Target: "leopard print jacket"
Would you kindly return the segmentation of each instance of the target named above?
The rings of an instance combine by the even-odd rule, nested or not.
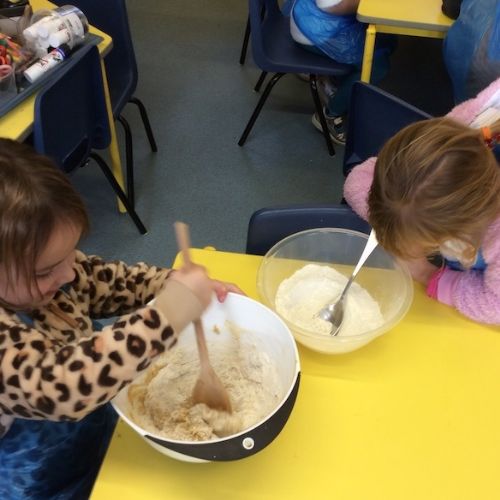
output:
[[[29,312],[33,325],[26,325],[15,312],[0,307],[0,437],[4,435],[15,418],[76,421],[108,401],[152,362],[153,358],[175,344],[177,338],[162,313],[153,307],[145,306],[161,288],[169,271],[141,263],[130,267],[121,262],[106,263],[101,258],[77,252],[75,267],[76,278],[65,291],[60,290],[48,306]],[[94,332],[92,319],[105,318],[119,316],[117,321],[98,332]],[[54,311],[54,305],[72,320],[73,328]]]

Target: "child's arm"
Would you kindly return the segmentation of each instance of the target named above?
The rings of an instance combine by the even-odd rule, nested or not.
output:
[[[500,325],[500,240],[498,236],[500,232],[500,220],[497,220],[489,229],[481,249],[488,267],[483,271],[456,271],[449,269],[443,269],[435,272],[428,284],[427,289],[428,295],[444,303],[452,306],[471,319],[483,323]]]
[[[316,0],[316,5],[322,10],[331,14],[338,15],[347,15],[356,13],[359,5],[359,0]]]
[[[178,333],[190,322],[200,316],[203,310],[203,304],[189,288],[176,280],[172,280],[158,297],[170,306],[160,309],[168,311],[165,316],[158,308],[144,307],[129,315],[121,317],[117,322],[90,336],[71,343],[66,343],[64,330],[49,335],[20,323],[15,316],[8,316],[5,312],[0,320],[0,412],[15,417],[56,420],[78,420],[112,398],[150,364],[156,356],[175,345]]]
[[[72,294],[79,295],[83,294],[89,302],[89,315],[94,318],[101,318],[117,316],[129,313],[151,301],[161,289],[170,270],[140,263],[130,266],[120,261],[106,262],[96,256],[87,256],[81,252],[77,252],[75,267],[77,276],[77,280],[72,284]]]
[[[350,172],[345,181],[343,191],[344,197],[348,204],[357,214],[365,220],[368,220],[368,196],[373,180],[376,158],[372,157],[357,166]]]

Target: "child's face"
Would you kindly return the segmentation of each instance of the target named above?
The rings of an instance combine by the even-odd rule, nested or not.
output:
[[[4,266],[0,265],[0,299],[19,308],[32,309],[48,304],[60,287],[73,281],[75,277],[74,265],[75,259],[75,249],[81,235],[81,230],[73,225],[65,223],[58,223],[50,237],[45,248],[36,260],[34,280],[28,284],[24,278],[14,276],[14,281],[9,287],[5,286],[7,282]]]

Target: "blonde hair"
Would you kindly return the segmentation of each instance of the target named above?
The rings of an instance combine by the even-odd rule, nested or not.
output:
[[[482,131],[468,127],[449,118],[436,118],[411,124],[399,132],[384,145],[376,161],[373,183],[368,197],[369,221],[375,230],[380,244],[390,252],[402,258],[416,258],[436,252],[441,244],[450,239],[457,239],[466,243],[468,247],[464,254],[464,262],[473,259],[480,246],[484,232],[493,219],[500,215],[500,168],[491,149],[486,146]],[[500,133],[500,119],[491,128],[493,135]]]
[[[44,249],[57,223],[64,221],[81,229],[83,234],[89,227],[88,217],[82,200],[67,178],[48,157],[36,154],[30,146],[6,139],[0,139],[0,262],[6,270],[7,287],[13,285],[15,278],[24,278],[28,284],[34,281],[36,259]]]

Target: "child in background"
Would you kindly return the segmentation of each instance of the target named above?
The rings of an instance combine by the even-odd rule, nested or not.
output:
[[[384,145],[377,159],[372,158],[353,169],[345,181],[344,194],[346,200],[358,214],[368,220],[376,232],[380,244],[391,253],[407,261],[414,278],[426,285],[429,296],[454,307],[466,316],[483,323],[500,324],[500,169],[492,149],[500,142],[500,120],[494,106],[500,100],[500,78],[473,99],[458,106],[446,117],[414,123],[398,133]],[[495,116],[492,125],[478,129],[470,127],[469,123],[478,121],[478,116]],[[445,262],[439,268],[428,262],[427,257],[439,253]]]
[[[366,24],[357,21],[356,16],[359,0],[293,0],[290,16],[290,30],[292,38],[305,49],[325,55],[340,63],[352,66],[352,72],[335,78],[318,77],[318,86],[319,94],[324,105],[324,110],[331,139],[338,144],[344,145],[346,141],[345,118],[347,113],[352,85],[360,79],[365,38]],[[383,35],[377,37],[376,47],[372,69],[371,81],[376,84],[385,76],[389,68],[389,56],[392,49],[392,40]],[[315,128],[322,132],[319,116],[315,113],[311,119]]]
[[[222,302],[229,291],[240,292],[236,286],[211,280],[200,265],[174,272],[141,263],[131,266],[118,262],[108,263],[95,256],[86,256],[75,248],[81,236],[88,228],[87,215],[82,201],[66,177],[47,158],[38,155],[28,146],[0,138],[0,462],[2,469],[0,480],[0,499],[74,499],[87,498],[108,444],[116,419],[114,412],[106,403],[148,366],[156,356],[175,345],[178,334],[193,320],[198,318],[209,304],[213,291]],[[93,319],[121,316],[116,322],[98,331]],[[156,296],[154,307],[146,305]]]

